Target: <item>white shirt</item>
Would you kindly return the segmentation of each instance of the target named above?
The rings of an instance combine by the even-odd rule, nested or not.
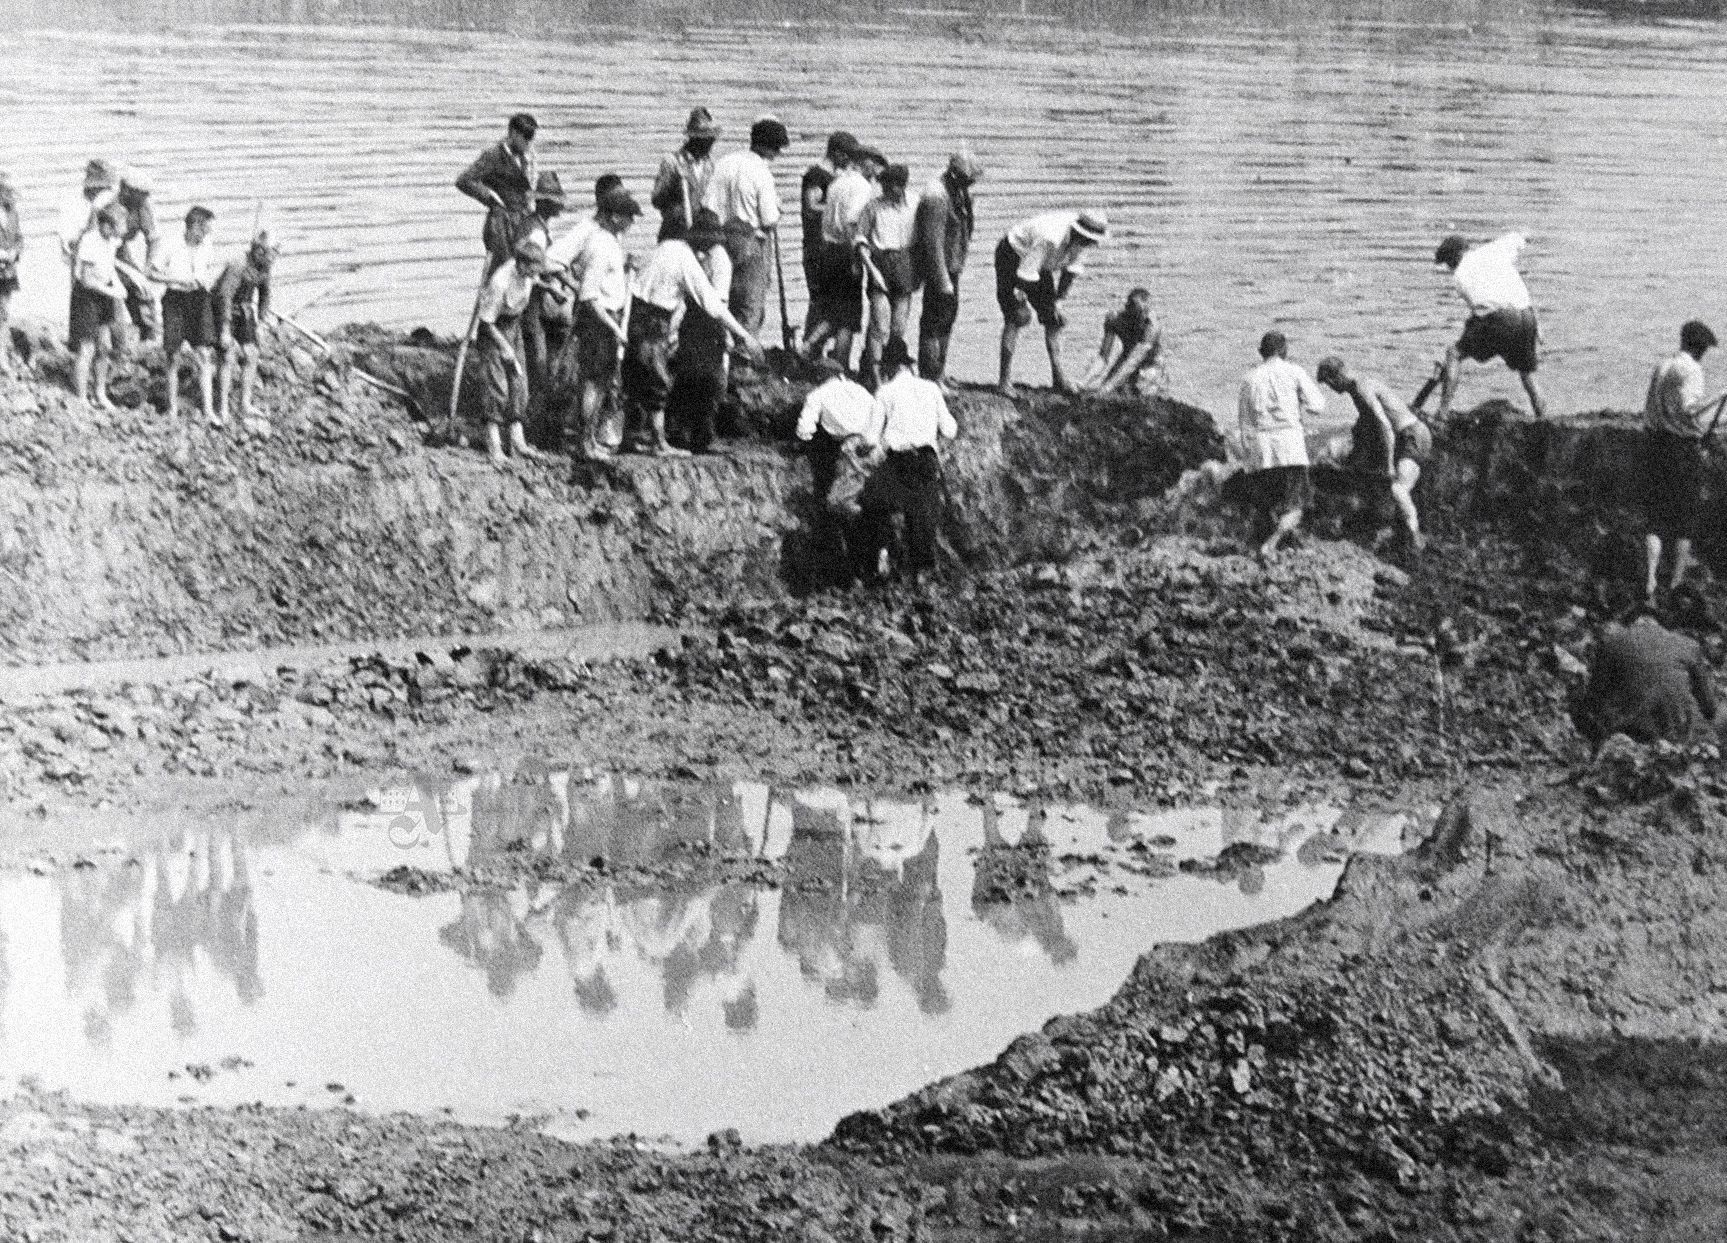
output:
[[[579,302],[591,302],[598,310],[616,316],[623,312],[628,301],[629,291],[625,267],[625,253],[617,236],[602,228],[595,228],[583,253],[583,268],[577,297]]]
[[[669,239],[658,245],[635,279],[634,294],[637,299],[668,312],[675,313],[684,307],[687,301],[693,301],[708,315],[718,319],[727,313],[727,305],[704,271],[696,254],[686,242],[680,239]]]
[[[123,296],[125,291],[120,284],[115,262],[121,242],[119,238],[104,238],[98,228],[92,228],[76,241],[73,260],[74,278],[81,284],[95,291]]]
[[[171,285],[177,287],[194,286],[202,291],[210,289],[221,274],[222,266],[217,257],[213,243],[208,239],[195,246],[189,244],[183,234],[165,239],[158,260],[154,265],[158,275]]]
[[[1326,399],[1318,384],[1301,367],[1282,358],[1270,358],[1246,373],[1241,387],[1238,411],[1246,468],[1251,469],[1309,465],[1302,415],[1323,413]]]
[[[810,441],[818,427],[840,440],[852,435],[868,435],[874,425],[875,398],[861,385],[844,376],[835,376],[813,389],[806,398],[796,429],[797,439]]]
[[[1530,308],[1533,300],[1516,266],[1516,258],[1527,243],[1525,235],[1513,232],[1466,251],[1453,274],[1456,284],[1474,316],[1483,316],[1497,310],[1520,310]]]
[[[755,229],[761,230],[777,226],[781,213],[778,192],[771,168],[765,159],[752,150],[730,152],[718,160],[703,198],[703,205],[716,212],[723,225],[737,220]]]
[[[729,291],[734,269],[733,261],[723,245],[717,245],[710,248],[704,256],[698,256],[698,261],[714,289],[720,303],[729,308]]]
[[[828,187],[823,213],[822,232],[824,241],[837,245],[851,246],[855,240],[857,225],[865,210],[878,194],[877,187],[855,169],[848,168],[838,173]]]
[[[858,221],[855,233],[856,240],[882,252],[910,249],[914,232],[916,201],[908,197],[896,204],[879,195],[868,204]]]
[[[890,451],[899,451],[936,446],[938,437],[952,439],[958,435],[958,425],[949,411],[940,387],[934,382],[920,378],[908,369],[903,369],[878,389],[872,413],[872,428],[865,438],[872,444],[878,444]]]
[[[496,324],[500,318],[514,318],[520,315],[527,306],[533,287],[533,279],[521,274],[517,264],[512,260],[504,263],[489,279],[480,299],[479,321],[483,323]]]
[[[579,283],[582,273],[575,265],[579,263],[584,250],[595,232],[600,230],[597,220],[591,216],[581,221],[552,241],[546,250],[545,263],[549,273],[570,269],[571,278]]]
[[[1021,259],[1017,275],[1022,282],[1035,283],[1044,274],[1058,275],[1063,272],[1081,273],[1084,269],[1080,260],[1085,248],[1073,242],[1074,228],[1081,213],[1070,210],[1058,210],[1043,213],[1020,222],[1011,228],[1006,236],[1010,246]]]
[[[117,190],[101,192],[94,200],[86,199],[81,192],[63,204],[58,217],[56,232],[64,253],[70,255],[85,232],[95,232],[95,215],[116,198]]]
[[[1646,398],[1645,416],[1648,427],[1688,438],[1702,437],[1714,416],[1713,406],[1696,411],[1691,408],[1703,401],[1705,393],[1705,376],[1700,362],[1682,350],[1658,364],[1653,373]]]

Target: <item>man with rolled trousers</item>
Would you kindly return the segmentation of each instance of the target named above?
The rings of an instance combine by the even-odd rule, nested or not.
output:
[[[676,446],[697,454],[711,453],[717,430],[718,413],[726,391],[728,375],[728,332],[723,322],[705,308],[699,299],[686,296],[684,315],[678,329],[676,349],[671,362],[672,384],[667,404],[668,439]],[[732,274],[729,254],[722,245],[709,247],[697,256],[715,292],[723,298],[728,296]],[[697,209],[693,232],[709,236],[719,231],[718,217],[706,208]]]
[[[859,576],[868,579],[876,575],[882,551],[890,542],[894,514],[905,515],[906,569],[915,579],[935,568],[942,495],[938,442],[957,437],[958,428],[938,384],[916,376],[909,346],[900,338],[892,338],[883,351],[883,373],[886,378],[876,394],[867,441],[885,455],[863,491],[857,544]]]
[[[1727,394],[1707,398],[1701,359],[1718,342],[1710,327],[1694,319],[1681,326],[1679,351],[1663,360],[1653,371],[1646,398],[1645,415],[1647,429],[1644,469],[1646,571],[1645,598],[1654,600],[1665,542],[1674,548],[1669,589],[1679,587],[1691,562],[1693,542],[1701,509],[1705,441],[1718,423]]]
[[[802,247],[801,262],[806,284],[807,306],[803,335],[807,342],[814,333],[826,309],[828,268],[824,251],[823,224],[829,190],[837,176],[848,168],[859,145],[857,138],[847,131],[834,131],[828,136],[824,158],[808,167],[803,175],[800,188],[800,213],[802,229]]]
[[[514,248],[532,222],[533,200],[538,174],[533,144],[537,133],[537,120],[525,111],[511,116],[504,139],[482,152],[454,182],[457,189],[489,209],[481,234],[488,256],[488,275],[513,257]]]

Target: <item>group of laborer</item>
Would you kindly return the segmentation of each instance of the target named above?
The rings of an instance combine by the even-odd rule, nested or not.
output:
[[[177,416],[181,373],[188,360],[196,369],[202,415],[214,425],[227,422],[234,371],[240,371],[240,418],[250,419],[257,367],[259,331],[270,310],[270,279],[276,252],[267,235],[257,229],[245,254],[225,263],[209,238],[215,213],[196,204],[185,213],[182,230],[168,235],[158,228],[151,184],[137,171],[120,172],[106,159],[92,159],[85,168],[82,187],[60,210],[57,231],[61,252],[70,269],[69,340],[75,353],[74,384],[80,398],[104,409],[112,407],[107,388],[114,355],[131,338],[144,345],[160,340],[168,362],[166,405]],[[13,187],[0,173],[0,368],[10,369],[11,339],[6,327],[10,298],[18,288],[18,263],[23,247]]]

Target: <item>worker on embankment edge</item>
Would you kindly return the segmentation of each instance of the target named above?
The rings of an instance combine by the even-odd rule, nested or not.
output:
[[[1580,734],[1596,749],[1614,734],[1623,734],[1639,742],[1691,742],[1713,737],[1713,729],[1720,723],[1711,670],[1699,641],[1665,628],[1652,616],[1644,614],[1629,626],[1609,625],[1599,641],[1586,686],[1572,699],[1571,716]],[[1689,588],[1675,593],[1675,608],[1686,606]]]

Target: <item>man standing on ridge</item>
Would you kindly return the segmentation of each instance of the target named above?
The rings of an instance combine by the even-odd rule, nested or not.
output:
[[[1056,210],[1031,217],[1013,226],[999,242],[995,254],[996,298],[1004,320],[1000,349],[999,389],[1004,395],[1013,396],[1011,373],[1019,331],[1036,319],[1044,327],[1053,387],[1059,392],[1071,392],[1061,364],[1061,336],[1066,320],[1059,306],[1082,271],[1086,253],[1107,238],[1108,222],[1102,210]]]
[[[945,383],[948,346],[959,312],[959,280],[964,269],[975,225],[972,188],[982,175],[982,165],[964,151],[951,154],[945,170],[924,189],[916,207],[913,252],[914,276],[923,289],[923,305],[919,323],[918,368],[923,378]]]
[[[662,215],[657,241],[681,235],[688,230],[696,212],[702,207],[715,166],[712,150],[720,131],[707,107],[696,107],[689,113],[685,130],[685,141],[679,149],[662,160],[650,196],[650,203]]]
[[[1265,332],[1258,349],[1263,362],[1244,375],[1238,405],[1242,460],[1249,477],[1261,560],[1270,560],[1282,542],[1299,527],[1310,493],[1309,462],[1303,416],[1323,413],[1326,398],[1317,384],[1302,368],[1287,359],[1287,341],[1282,331]]]
[[[870,202],[877,196],[879,176],[887,164],[884,155],[860,143],[855,145],[827,188],[821,227],[822,298],[820,310],[803,346],[805,357],[814,359],[827,350],[849,371],[854,341],[863,326],[864,280],[855,247],[857,226]]]
[[[1471,248],[1462,236],[1448,235],[1435,250],[1435,264],[1451,271],[1470,312],[1458,341],[1446,351],[1438,416],[1443,421],[1450,409],[1464,358],[1483,363],[1499,357],[1517,374],[1529,398],[1534,418],[1545,419],[1546,409],[1535,376],[1538,365],[1539,329],[1531,298],[1515,261],[1529,240],[1521,233],[1512,232]]]
[[[1691,562],[1692,545],[1701,509],[1704,466],[1704,441],[1720,419],[1727,394],[1706,398],[1702,356],[1718,343],[1714,333],[1703,323],[1694,319],[1681,326],[1679,351],[1661,362],[1653,371],[1646,398],[1646,443],[1644,469],[1646,532],[1645,599],[1655,600],[1664,540],[1673,543],[1671,588],[1679,587]]]
[[[765,319],[768,292],[773,276],[772,242],[781,216],[781,206],[771,164],[791,143],[786,126],[773,116],[763,116],[751,126],[749,150],[731,152],[716,162],[703,204],[720,219],[725,246],[734,263],[729,309],[753,340],[758,335]]]
[[[489,208],[481,236],[488,255],[488,275],[512,258],[514,247],[529,224],[538,174],[533,146],[537,130],[537,120],[525,111],[510,117],[505,138],[481,153],[455,181],[456,189]]]
[[[859,144],[855,136],[845,131],[833,131],[827,140],[824,158],[806,169],[800,185],[800,214],[802,230],[802,267],[806,283],[807,305],[803,336],[807,344],[824,315],[828,293],[828,275],[822,230],[829,190],[836,177],[849,166]]]

